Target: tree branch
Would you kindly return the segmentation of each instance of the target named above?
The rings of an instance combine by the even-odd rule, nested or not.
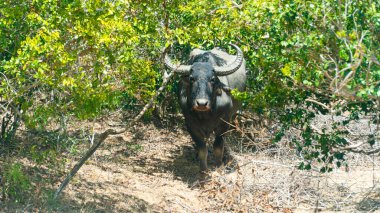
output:
[[[330,107],[329,107],[326,105],[320,102],[313,99],[308,98],[304,100],[307,102],[311,102],[317,104],[330,111],[331,111]]]

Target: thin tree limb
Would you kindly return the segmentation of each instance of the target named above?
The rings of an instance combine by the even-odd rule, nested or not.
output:
[[[77,163],[66,177],[54,194],[54,199],[57,199],[60,194],[62,191],[67,185],[79,170],[83,165],[92,155],[99,147],[106,138],[110,135],[120,134],[126,131],[127,129],[126,127],[124,130],[118,131],[111,129],[109,129],[99,135],[97,141],[86,153]]]
[[[305,101],[310,102],[317,104],[330,111],[331,111],[330,107],[329,107],[326,105],[318,101],[313,99],[308,98],[306,99],[305,100]]]

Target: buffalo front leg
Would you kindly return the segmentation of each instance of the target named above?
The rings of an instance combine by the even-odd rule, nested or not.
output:
[[[206,144],[201,138],[196,135],[191,133],[192,134],[190,134],[192,138],[196,145],[196,149],[199,161],[200,161],[200,173],[205,173],[205,172],[207,169],[207,156],[208,152]]]
[[[208,152],[207,147],[205,143],[204,142],[201,146],[197,145],[198,149],[198,155],[200,162],[200,171],[201,173],[205,173],[207,169],[207,156]]]

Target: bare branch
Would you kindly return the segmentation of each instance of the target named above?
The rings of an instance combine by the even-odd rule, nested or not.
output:
[[[361,150],[349,149],[350,152],[364,154],[369,155],[373,154],[377,154],[380,153],[380,146],[379,148],[370,150]]]
[[[355,144],[345,147],[341,148],[344,150],[351,150],[356,149],[360,147],[366,143],[364,141],[356,144]]]
[[[331,108],[324,104],[318,101],[308,98],[304,100],[307,102],[311,102],[317,104],[330,111],[331,111]]]

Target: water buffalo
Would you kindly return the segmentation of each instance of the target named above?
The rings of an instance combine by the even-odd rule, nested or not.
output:
[[[223,158],[224,146],[223,135],[230,127],[229,123],[239,108],[240,104],[230,93],[234,88],[242,92],[245,88],[246,78],[245,61],[243,58],[243,53],[238,46],[231,44],[237,51],[237,55],[231,55],[217,48],[207,51],[195,49],[190,53],[190,59],[187,65],[180,65],[174,64],[168,55],[165,55],[165,65],[182,76],[180,83],[179,96],[180,107],[185,118],[187,129],[195,143],[200,163],[200,171],[202,175],[207,169],[207,146],[205,140],[213,131],[215,134],[215,140],[213,145],[216,164],[218,167],[223,165]]]

